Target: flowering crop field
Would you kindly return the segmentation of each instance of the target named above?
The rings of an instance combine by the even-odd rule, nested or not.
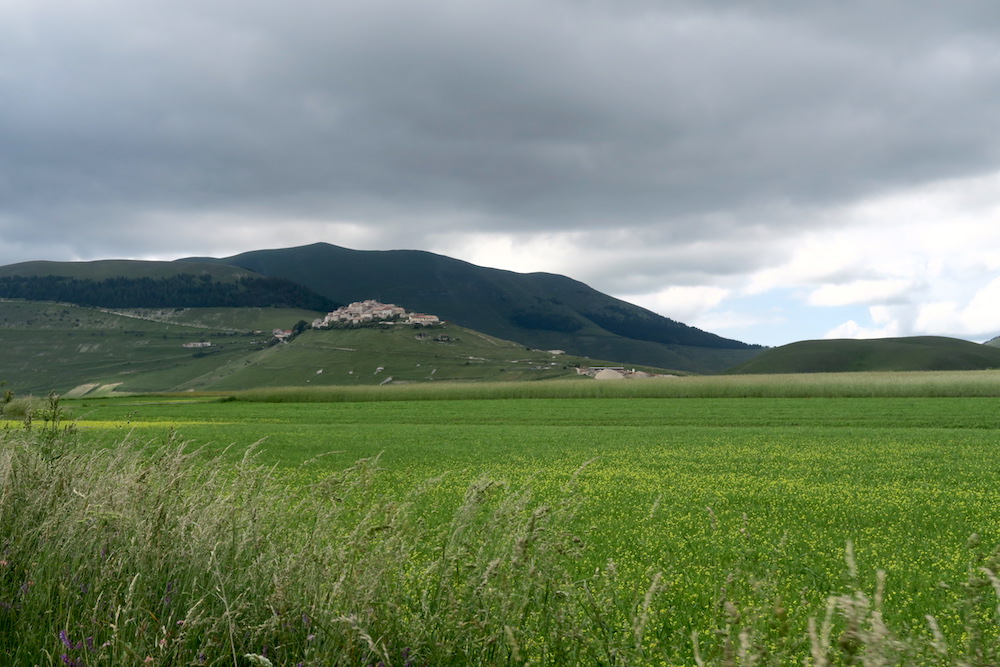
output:
[[[1000,541],[1000,398],[736,398],[522,399],[316,403],[174,402],[150,398],[67,403],[84,438],[108,442],[126,433],[150,442],[178,436],[236,461],[255,442],[260,463],[273,467],[291,494],[363,458],[377,457],[381,471],[373,482],[383,493],[400,497],[420,486],[416,512],[429,524],[450,522],[471,484],[484,479],[529,492],[537,502],[556,504],[569,495],[576,499],[571,527],[579,547],[571,565],[580,579],[600,572],[614,583],[592,593],[595,608],[640,610],[645,620],[636,647],[653,664],[693,664],[699,644],[738,643],[734,628],[751,625],[758,648],[800,663],[822,631],[830,596],[852,594],[878,608],[878,617],[897,633],[926,640],[943,657],[962,650],[996,610],[997,599],[982,607],[969,577],[994,564],[993,549]]]

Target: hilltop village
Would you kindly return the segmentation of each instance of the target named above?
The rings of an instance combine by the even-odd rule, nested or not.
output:
[[[327,329],[342,326],[357,326],[370,323],[382,322],[387,323],[397,323],[430,326],[442,323],[437,316],[407,311],[402,307],[391,304],[385,304],[375,300],[366,300],[359,302],[355,302],[328,313],[325,317],[314,320],[312,324],[312,329]]]

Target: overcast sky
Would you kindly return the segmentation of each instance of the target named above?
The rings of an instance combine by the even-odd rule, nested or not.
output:
[[[747,342],[776,345],[809,338],[936,334],[982,341],[1000,333],[1000,2],[843,1],[495,0],[0,0],[0,265],[29,260],[169,259],[325,242],[357,249],[419,248],[498,268],[562,273],[677,320]]]

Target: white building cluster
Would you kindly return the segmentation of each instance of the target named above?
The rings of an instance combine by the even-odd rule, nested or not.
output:
[[[581,367],[577,367],[577,375],[585,375],[600,380],[610,380],[661,377],[675,377],[674,375],[666,374],[653,374],[635,369],[628,369],[624,367]]]
[[[355,302],[331,312],[324,317],[313,321],[312,328],[316,329],[329,328],[341,324],[351,324],[356,325],[374,322],[396,321],[408,324],[419,324],[427,326],[441,323],[437,316],[410,312],[399,306],[392,304],[385,304],[375,300],[367,300],[359,302]]]

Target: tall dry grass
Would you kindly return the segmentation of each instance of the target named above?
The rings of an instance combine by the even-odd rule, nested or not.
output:
[[[665,377],[616,381],[598,381],[584,378],[527,382],[461,383],[430,383],[389,386],[303,388],[262,388],[233,393],[232,397],[238,400],[265,402],[333,402],[534,398],[804,398],[925,397],[1000,397],[1000,371],[973,371],[879,372]]]

